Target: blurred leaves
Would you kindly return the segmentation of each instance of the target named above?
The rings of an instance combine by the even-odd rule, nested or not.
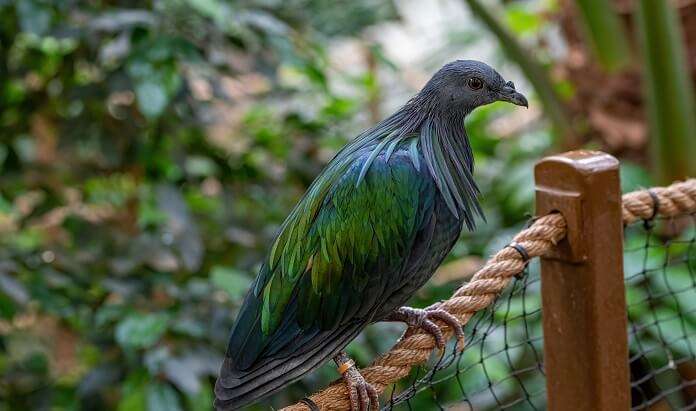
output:
[[[658,172],[660,183],[667,184],[675,180],[696,175],[696,97],[693,83],[689,73],[680,22],[674,9],[668,2],[640,0],[637,15],[645,72],[645,86],[647,101],[647,109],[650,120],[651,139],[654,169]]]
[[[599,62],[609,71],[614,71],[626,67],[630,62],[630,50],[627,36],[618,15],[614,11],[612,2],[608,0],[580,0],[575,3],[580,11],[579,15],[585,27],[585,33],[592,48]]]
[[[212,387],[234,318],[267,247],[282,221],[327,161],[351,138],[370,125],[366,117],[379,115],[383,72],[399,78],[387,52],[370,42],[374,71],[354,73],[331,64],[328,50],[339,41],[362,39],[363,28],[398,16],[392,1],[256,0],[241,2],[186,0],[131,3],[22,0],[0,4],[0,312],[0,411],[19,409],[54,410],[210,410]],[[476,111],[467,119],[487,221],[473,233],[464,233],[438,283],[424,288],[413,301],[421,307],[448,296],[460,280],[523,225],[533,209],[532,165],[551,147],[554,136],[533,118],[503,138],[489,124],[513,110],[510,106],[494,105]],[[504,44],[534,85],[557,128],[567,127],[556,90],[572,86],[551,84],[545,76],[547,69],[531,58],[514,36],[475,1],[468,2]],[[532,36],[548,23],[518,1],[506,6],[505,23],[517,34]],[[359,360],[367,362],[397,337],[398,329],[380,328],[376,339],[369,330],[352,346]],[[336,375],[319,372],[253,409],[264,409],[296,400]],[[636,164],[623,170],[628,185],[645,184],[648,179]],[[456,53],[482,33],[470,33],[456,45]],[[501,376],[507,371],[501,364],[490,372]]]
[[[167,328],[168,318],[166,314],[158,313],[160,314],[132,314],[120,321],[116,327],[115,332],[116,341],[125,348],[147,348],[156,343],[165,332]]]
[[[517,64],[534,87],[547,115],[551,121],[558,135],[556,141],[561,142],[573,139],[574,132],[572,122],[565,111],[565,107],[558,94],[545,68],[525,48],[517,39],[510,30],[501,23],[491,11],[478,0],[464,0],[476,18],[480,20],[488,30],[496,36],[500,45],[509,58]],[[519,16],[516,21],[513,17],[512,22],[519,22]]]
[[[178,411],[182,410],[177,393],[173,389],[171,386],[159,383],[148,385],[147,396],[147,411]]]
[[[246,293],[250,279],[238,270],[231,267],[214,266],[211,272],[210,277],[213,285],[223,290],[228,294],[232,301],[239,301]]]
[[[355,81],[356,93],[347,97],[333,92],[324,47],[329,35],[359,32],[365,25],[394,16],[388,2],[354,1],[351,14],[329,2],[305,0],[282,2],[162,1],[137,5],[19,0],[0,3],[0,191],[0,384],[1,410],[210,410],[213,385],[235,314],[271,237],[321,167],[355,131],[352,120],[372,91]],[[365,13],[373,2],[387,5],[380,14]],[[342,14],[340,22],[318,17]]]

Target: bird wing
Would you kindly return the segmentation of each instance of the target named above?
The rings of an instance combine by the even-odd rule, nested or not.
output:
[[[426,171],[419,168],[405,151],[396,151],[391,156],[382,154],[370,159],[368,153],[347,164],[342,172],[333,172],[333,182],[323,174],[292,212],[284,224],[252,288],[247,295],[231,335],[226,356],[216,387],[217,407],[248,403],[289,383],[317,366],[341,349],[365,327],[392,289],[405,280],[399,277],[417,245],[422,240],[423,232],[432,232],[433,206],[436,190]],[[363,167],[366,161],[370,162],[366,173]]]

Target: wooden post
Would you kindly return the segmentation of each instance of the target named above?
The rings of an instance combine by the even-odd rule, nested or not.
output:
[[[541,259],[544,348],[548,409],[552,411],[565,410],[627,410],[631,407],[627,339],[627,321],[623,272],[623,231],[618,161],[613,157],[602,152],[575,151],[545,158],[535,166],[537,216],[556,211],[562,213],[568,225],[568,234],[553,254]]]

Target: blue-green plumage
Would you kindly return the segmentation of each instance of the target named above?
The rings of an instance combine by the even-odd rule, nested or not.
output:
[[[473,215],[480,212],[476,198],[478,191],[472,177],[473,159],[463,127],[464,116],[476,105],[484,104],[495,98],[478,96],[478,101],[457,101],[463,98],[458,89],[472,75],[485,76],[497,97],[506,86],[498,74],[483,63],[459,61],[444,67],[417,96],[399,111],[359,136],[336,156],[315,181],[284,223],[254,284],[246,297],[232,332],[215,391],[217,409],[236,409],[283,387],[321,364],[342,349],[369,323],[383,319],[402,304],[427,281],[454,244],[464,224],[473,229]]]

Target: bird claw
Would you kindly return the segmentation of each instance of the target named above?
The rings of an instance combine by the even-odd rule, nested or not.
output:
[[[352,368],[343,374],[343,378],[348,388],[351,405],[351,411],[358,411],[379,410],[379,401],[377,392],[364,378],[357,369]]]
[[[389,321],[398,321],[406,323],[409,327],[405,335],[408,336],[413,334],[416,330],[420,329],[429,334],[434,338],[436,346],[442,351],[445,347],[446,342],[442,331],[434,321],[435,320],[441,321],[450,327],[453,331],[457,340],[457,350],[463,348],[464,334],[461,323],[454,315],[440,308],[440,302],[423,309],[408,307],[402,307],[396,310],[386,318]]]
[[[342,377],[346,385],[348,391],[351,407],[351,411],[375,411],[379,410],[379,401],[378,394],[375,388],[367,382],[361,374],[344,353],[341,353],[333,359],[340,367],[348,361],[352,364],[342,373]]]

